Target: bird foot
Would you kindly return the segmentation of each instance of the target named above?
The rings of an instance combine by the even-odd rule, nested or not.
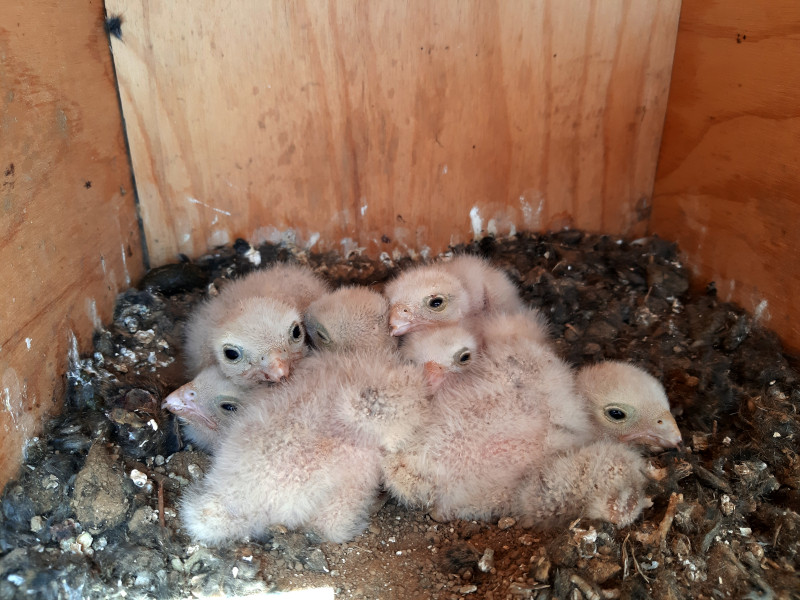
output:
[[[428,512],[428,514],[433,521],[440,523],[446,522],[450,520],[447,515],[440,511],[437,506],[433,506]]]

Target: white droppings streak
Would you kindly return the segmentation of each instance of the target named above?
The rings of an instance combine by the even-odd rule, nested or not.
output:
[[[27,337],[25,339],[25,343],[28,351],[32,348],[31,347],[32,338]]]
[[[70,343],[68,351],[68,365],[67,376],[75,378],[79,377],[80,374],[78,342],[74,332],[70,331],[69,333]]]
[[[227,211],[211,206],[193,197],[187,196],[186,200],[191,203],[203,206],[212,210],[218,213],[226,215],[231,217],[231,213]]]
[[[368,206],[367,204],[363,204],[360,208],[360,212],[362,217],[364,216],[367,210]]]
[[[101,253],[100,258],[100,260],[102,271],[105,277],[107,277],[107,272],[105,259],[103,255]]]
[[[125,248],[125,244],[121,244],[121,254],[124,273],[125,281],[127,286],[130,286],[131,280],[127,267],[127,260]]]
[[[496,237],[497,233],[497,224],[495,219],[490,219],[487,224],[487,233],[491,236]]]
[[[102,329],[102,323],[100,319],[98,314],[97,307],[95,299],[91,298],[86,298],[86,311],[87,315],[90,319],[93,325],[94,329]]]
[[[533,210],[531,205],[530,205],[522,194],[519,199],[523,215],[523,219],[526,226],[529,226],[531,222],[533,214]]]
[[[445,164],[442,169],[442,173],[445,174],[449,173],[448,172],[448,166]]]
[[[16,416],[15,412],[12,408],[10,398],[11,396],[10,391],[11,390],[7,387],[3,389],[3,403],[5,408],[11,417],[13,423],[16,425]]]
[[[482,229],[482,221],[480,216],[478,207],[475,206],[471,209],[469,214],[474,238],[478,239],[481,235]]]
[[[306,245],[306,249],[310,249],[311,248],[319,241],[320,237],[320,233],[318,232],[313,232],[310,236],[308,241]]]
[[[191,238],[191,234],[190,233],[186,233],[183,235],[182,242],[184,243],[188,242]]]
[[[754,321],[758,323],[763,320],[769,321],[770,315],[768,309],[768,303],[766,299],[762,299],[757,305],[754,310]]]

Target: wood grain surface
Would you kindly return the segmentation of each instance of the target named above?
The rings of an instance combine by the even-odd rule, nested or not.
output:
[[[740,0],[686,0],[683,4],[670,95],[654,197],[651,231],[679,243],[698,283],[714,281],[721,298],[738,302],[781,336],[789,350],[800,355],[800,321],[794,299],[800,295],[800,227],[800,24],[800,4],[791,0],[767,0],[756,3]]]
[[[668,90],[680,1],[605,0],[520,2],[481,0],[471,2],[321,1],[163,2],[107,0],[108,11],[124,15],[123,38],[112,43],[149,253],[155,265],[174,260],[179,252],[194,256],[241,236],[253,241],[289,239],[304,247],[350,251],[361,247],[373,257],[383,252],[437,251],[481,233],[576,228],[634,235],[645,231]]]
[[[16,472],[26,439],[36,434],[47,415],[60,409],[70,353],[91,351],[93,327],[110,320],[115,295],[141,276],[143,270],[140,239],[111,61],[104,29],[102,3],[37,1],[23,3],[3,1],[0,25],[0,165],[0,282],[0,486]]]

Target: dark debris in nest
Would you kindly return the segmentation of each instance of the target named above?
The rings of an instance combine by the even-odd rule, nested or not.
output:
[[[675,246],[656,237],[633,241],[569,231],[550,235],[520,235],[504,240],[485,239],[453,250],[482,254],[507,271],[519,286],[524,299],[549,315],[558,351],[575,365],[606,359],[627,359],[639,363],[665,383],[686,447],[653,457],[652,505],[634,525],[620,530],[606,523],[579,520],[564,529],[536,535],[503,518],[497,524],[463,521],[436,523],[421,511],[409,511],[388,500],[376,512],[368,531],[349,544],[329,544],[302,533],[276,530],[266,539],[219,549],[194,545],[179,528],[178,501],[182,489],[209,465],[206,455],[183,447],[175,420],[159,408],[164,395],[185,381],[180,358],[181,328],[194,303],[229,279],[279,260],[304,262],[335,284],[355,283],[377,287],[413,260],[371,260],[358,255],[309,254],[267,244],[254,249],[243,239],[201,258],[152,269],[138,286],[119,295],[112,322],[95,334],[95,352],[78,360],[67,375],[65,409],[27,449],[25,464],[3,492],[0,531],[0,598],[150,598],[228,596],[328,586],[341,598],[721,598],[800,598],[800,458],[798,454],[798,373],[782,353],[778,338],[739,307],[719,300],[711,283],[702,295],[692,294]]]

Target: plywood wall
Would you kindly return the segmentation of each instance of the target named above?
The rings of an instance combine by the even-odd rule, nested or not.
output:
[[[100,3],[39,0],[24,2],[1,1],[0,40],[0,215],[0,471],[0,486],[16,472],[26,438],[35,434],[47,414],[59,410],[62,397],[69,352],[90,351],[93,326],[109,320],[115,294],[142,274],[142,258],[129,169],[120,120],[112,66],[103,28],[103,10]]]
[[[373,256],[385,251],[439,250],[483,232],[572,227],[628,234],[643,233],[650,210],[652,187],[669,83],[680,1],[582,0],[431,2],[426,0],[312,1],[175,2],[107,0],[108,11],[124,15],[122,40],[113,40],[113,51],[150,256],[154,265],[174,260],[179,252],[194,256],[240,235],[254,242],[287,238],[312,248],[364,249]]]
[[[800,322],[796,306],[800,291],[800,108],[800,3],[793,0],[685,0],[682,9],[670,96],[654,198],[651,230],[679,243],[698,281],[714,281],[722,298],[735,301],[761,317],[762,321],[781,335],[789,349],[800,354]]]

